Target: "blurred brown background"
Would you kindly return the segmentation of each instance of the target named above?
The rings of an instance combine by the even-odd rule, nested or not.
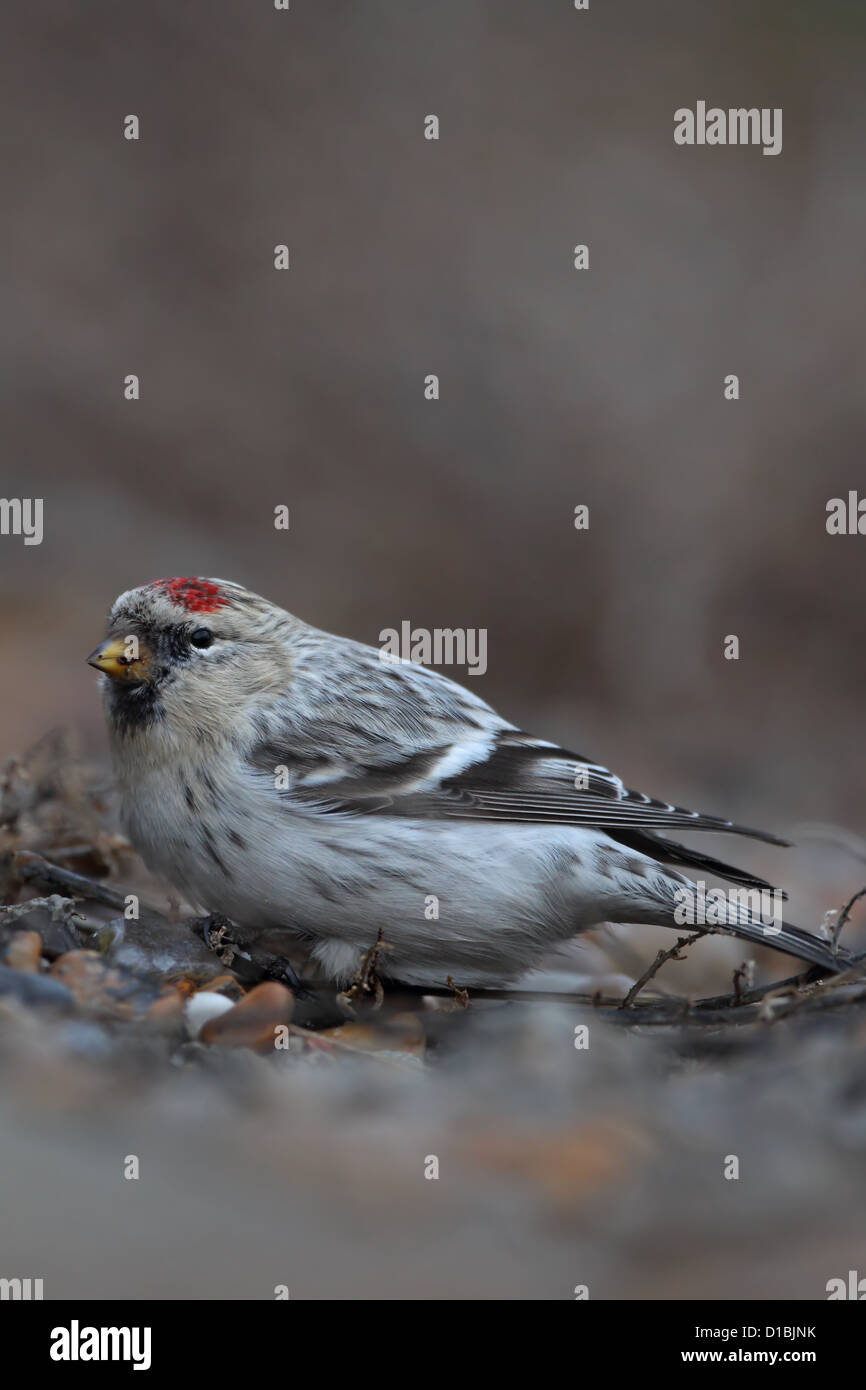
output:
[[[38,2],[5,18],[5,495],[45,498],[45,542],[0,539],[3,617],[0,746],[13,753],[60,720],[80,730],[86,750],[104,753],[94,676],[83,663],[117,591],[163,575],[205,573],[244,582],[317,625],[372,642],[386,625],[487,627],[489,673],[467,682],[516,722],[614,765],[630,784],[778,830],[853,834],[846,851],[809,839],[783,863],[786,884],[806,895],[808,913],[837,903],[863,881],[862,687],[865,537],[827,537],[826,500],[866,486],[863,461],[864,11],[854,3],[593,3],[589,12],[512,0],[297,0],[282,14],[267,0]],[[697,102],[784,108],[784,149],[675,147],[673,111]],[[781,874],[779,852],[745,849],[742,860]],[[571,268],[575,243],[590,244],[590,271]],[[273,270],[273,246],[290,245],[292,270]],[[574,532],[573,507],[590,505],[590,532]],[[124,401],[123,378],[140,375],[142,400]],[[291,531],[272,529],[276,504],[291,507]],[[741,377],[740,402],[722,399],[728,372]],[[424,401],[423,378],[438,373],[442,399]],[[422,139],[427,113],[442,121],[438,144]],[[740,661],[722,659],[727,633],[740,635]],[[128,112],[141,119],[139,143],[122,138]]]

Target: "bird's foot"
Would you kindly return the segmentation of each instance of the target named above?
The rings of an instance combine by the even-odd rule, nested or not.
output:
[[[348,988],[337,995],[336,1002],[341,1011],[348,1017],[353,1019],[363,1012],[376,1012],[381,1008],[384,998],[384,987],[377,970],[379,958],[383,951],[391,949],[385,941],[382,928],[377,933],[377,940],[363,955],[354,976]]]
[[[238,942],[236,938],[238,930],[234,923],[222,914],[214,913],[200,920],[199,925],[205,945],[216,954],[223,965],[234,972],[243,983],[251,986],[266,980],[273,980],[288,986],[298,1000],[312,998],[309,990],[305,988],[290,961],[285,957],[262,952]]]

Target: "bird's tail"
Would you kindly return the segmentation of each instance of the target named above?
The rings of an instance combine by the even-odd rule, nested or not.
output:
[[[680,889],[689,910],[675,915],[675,923],[679,926],[683,916],[688,925],[690,915],[695,926],[720,929],[752,943],[769,947],[820,967],[829,973],[839,973],[854,963],[850,953],[828,941],[784,921],[780,911],[781,893],[745,889],[707,890],[704,884],[684,881],[685,889]]]
[[[821,967],[828,973],[837,974],[848,968],[853,962],[853,957],[842,948],[836,947],[807,931],[787,923],[782,922],[776,926],[768,926],[759,921],[738,921],[728,926],[732,933],[738,937],[751,942],[769,947]]]

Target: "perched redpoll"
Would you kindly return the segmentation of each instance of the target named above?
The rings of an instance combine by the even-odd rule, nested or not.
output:
[[[544,953],[598,923],[711,924],[833,970],[843,963],[828,944],[794,927],[761,918],[742,897],[770,888],[764,881],[662,836],[666,829],[730,831],[781,844],[776,838],[630,791],[604,767],[516,729],[473,694],[430,668],[384,660],[379,650],[317,630],[241,586],[215,579],[179,578],[154,582],[120,595],[111,612],[108,638],[88,659],[101,672],[125,829],[146,863],[207,912],[221,912],[253,934],[301,947],[324,974],[345,983],[382,930],[381,974],[420,985],[503,983],[537,965]],[[673,865],[725,877],[740,889],[727,894],[721,916],[699,915],[706,896]]]

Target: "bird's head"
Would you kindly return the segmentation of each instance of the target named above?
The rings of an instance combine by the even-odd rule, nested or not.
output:
[[[285,689],[291,674],[291,637],[303,624],[267,601],[236,584],[218,579],[185,577],[157,580],[119,595],[110,612],[107,637],[86,660],[102,674],[108,715],[120,733],[136,732],[162,722],[187,724],[195,733],[215,735],[229,727],[249,703]]]

